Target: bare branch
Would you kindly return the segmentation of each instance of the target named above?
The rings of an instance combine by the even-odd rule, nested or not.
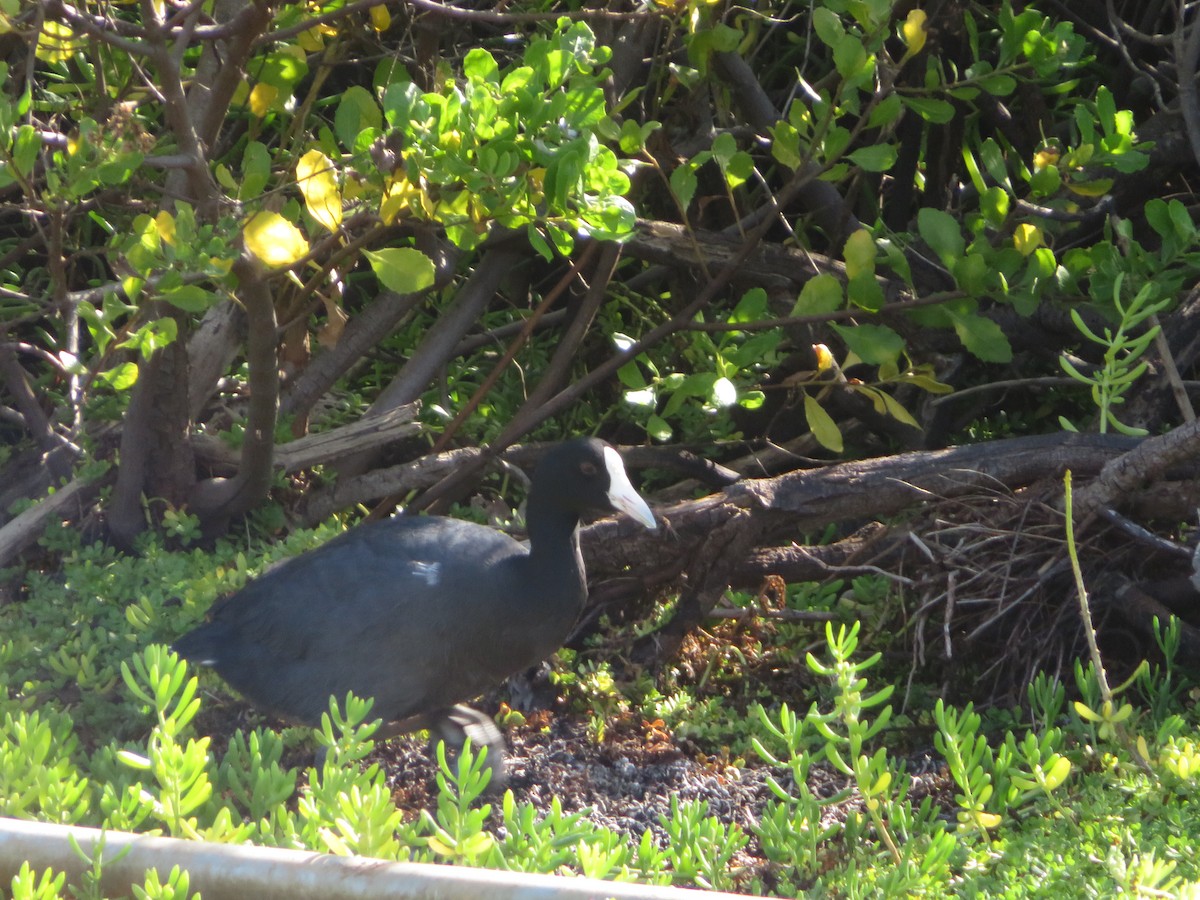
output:
[[[239,281],[238,294],[247,315],[247,359],[249,366],[250,402],[237,477],[230,479],[212,479],[196,484],[190,504],[200,517],[216,523],[244,513],[265,496],[270,486],[273,471],[274,429],[276,423],[279,380],[274,302],[262,266],[245,253],[234,263],[233,270]]]

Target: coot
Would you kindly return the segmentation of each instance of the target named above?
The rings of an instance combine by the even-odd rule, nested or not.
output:
[[[449,744],[461,745],[464,735],[487,747],[494,778],[502,777],[503,741],[490,718],[462,704],[551,655],[568,636],[586,600],[586,582],[576,534],[581,514],[588,509],[624,511],[650,529],[657,527],[652,512],[631,485],[617,451],[600,440],[584,438],[563,443],[546,454],[534,473],[527,508],[529,547],[489,527],[445,517],[398,517],[353,528],[321,547],[285,562],[214,606],[208,622],[181,637],[173,647],[182,657],[215,668],[226,682],[258,706],[285,719],[316,726],[332,695],[341,702],[349,692],[376,700],[371,715],[383,717],[386,735],[426,727]]]

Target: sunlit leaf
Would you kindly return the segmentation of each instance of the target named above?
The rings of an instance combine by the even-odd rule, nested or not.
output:
[[[859,229],[850,235],[846,240],[843,251],[847,277],[852,279],[861,274],[874,274],[875,267],[876,246],[871,232],[866,229]]]
[[[721,377],[714,382],[712,394],[712,402],[719,407],[726,407],[734,404],[737,400],[737,390],[735,385],[727,378]]]
[[[131,362],[124,362],[110,369],[100,373],[99,378],[116,391],[123,391],[128,389],[136,383],[139,372],[137,365]]]
[[[292,266],[309,252],[309,243],[297,227],[277,213],[268,211],[259,211],[246,224],[242,235],[246,249],[268,267],[275,268]]]
[[[71,59],[75,52],[87,45],[84,38],[75,36],[70,27],[54,19],[48,18],[42,22],[35,54],[38,59],[51,63],[65,62]]]
[[[657,415],[652,414],[648,419],[646,428],[647,432],[652,439],[661,442],[669,441],[672,435],[672,430],[670,426],[664,419]]]
[[[414,248],[386,248],[378,251],[364,251],[364,254],[380,282],[388,289],[402,294],[417,293],[433,285],[435,280],[435,269],[432,259]]]
[[[1023,223],[1014,228],[1013,241],[1014,246],[1022,256],[1028,256],[1036,250],[1043,243],[1043,237],[1041,229],[1034,225],[1027,223]]]
[[[336,232],[342,221],[342,197],[338,185],[333,162],[319,150],[314,149],[304,154],[298,162],[296,168],[297,182],[309,212],[317,222],[331,232]]]
[[[835,275],[824,273],[811,278],[805,283],[791,312],[792,316],[817,315],[832,312],[841,308],[845,296],[842,283]]]
[[[248,102],[251,113],[258,118],[265,117],[272,109],[280,93],[279,89],[272,85],[260,81],[251,89]]]
[[[173,246],[175,243],[176,225],[174,217],[168,211],[164,210],[158,213],[155,218],[155,224],[158,230],[158,233],[163,242]]]

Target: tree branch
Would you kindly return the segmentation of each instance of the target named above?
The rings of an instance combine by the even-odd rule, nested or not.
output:
[[[215,478],[197,483],[191,498],[192,510],[204,520],[208,533],[220,527],[231,517],[243,514],[267,494],[273,475],[274,430],[277,414],[279,379],[277,355],[276,320],[273,298],[261,265],[245,253],[234,263],[233,272],[239,280],[239,297],[246,311],[250,401],[238,474],[232,479]]]

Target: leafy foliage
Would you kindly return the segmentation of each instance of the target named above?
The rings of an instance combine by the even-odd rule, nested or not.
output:
[[[1192,793],[1200,766],[1192,685],[1174,667],[1179,632],[1160,633],[1164,664],[1109,692],[1099,665],[1078,666],[1072,692],[1047,675],[1029,686],[1029,714],[947,704],[901,709],[878,657],[909,614],[881,580],[790,587],[787,609],[827,612],[839,623],[823,636],[793,622],[711,653],[693,689],[677,669],[643,675],[632,688],[590,648],[563,654],[555,674],[604,742],[616,721],[635,716],[705,748],[772,766],[774,800],[751,835],[697,803],[677,803],[659,824],[668,841],[628,840],[581,815],[482,796],[488,762],[469,751],[439,758],[437,807],[404,822],[378,764],[363,765],[375,730],[366,701],[339,697],[316,741],[328,750],[320,773],[284,767],[293,733],[236,732],[221,753],[203,729],[204,686],[162,647],[262,565],[323,541],[346,522],[296,532],[257,559],[222,536],[232,521],[262,528],[268,490],[293,514],[301,497],[332,494],[354,478],[452,445],[599,431],[627,442],[682,441],[732,456],[743,441],[784,446],[792,458],[883,452],[1059,424],[1141,436],[1176,424],[1144,403],[1155,357],[1170,353],[1200,267],[1190,159],[1179,162],[1167,137],[1185,133],[1186,60],[1170,58],[1197,23],[1170,10],[1123,29],[1117,7],[992,1],[938,10],[867,0],[739,5],[690,0],[623,9],[528,1],[475,9],[403,4],[29,4],[0,0],[0,489],[0,527],[65,480],[117,476],[87,508],[47,530],[21,573],[20,600],[0,608],[0,812],[52,821],[383,856],[791,893],[1055,893],[1194,890]],[[420,400],[421,435],[378,455],[333,456],[283,475],[274,444]],[[916,722],[947,766],[947,795],[914,797],[907,765],[888,740]],[[802,716],[746,675],[756,665],[815,678],[821,696]],[[10,888],[18,898],[61,895],[63,877],[24,867]],[[187,873],[149,874],[137,896],[188,897]],[[748,851],[778,866],[748,875],[738,866]],[[80,539],[98,521],[110,543]],[[1047,377],[1060,389],[1026,400]]]

